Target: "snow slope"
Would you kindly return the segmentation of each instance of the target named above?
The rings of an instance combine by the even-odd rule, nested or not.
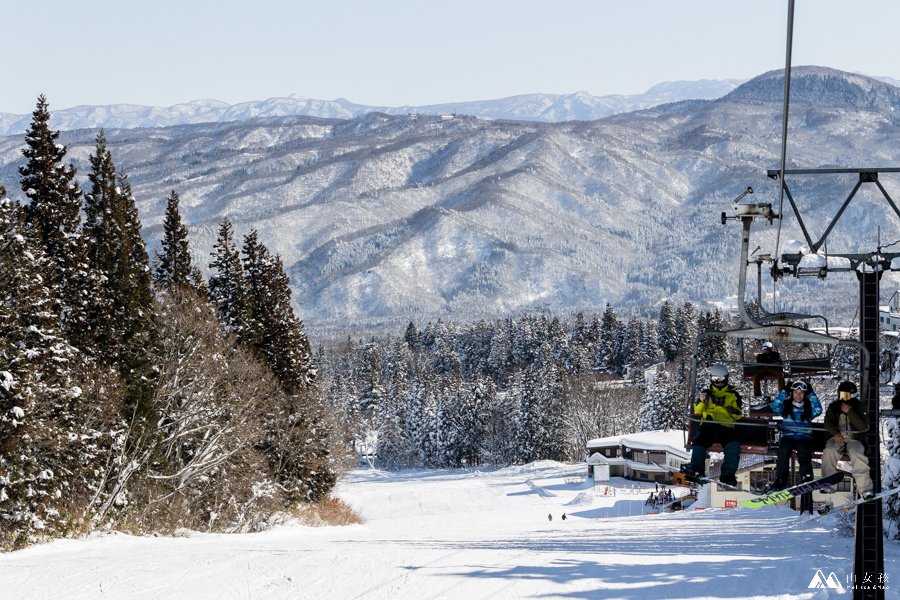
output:
[[[157,599],[251,598],[255,599],[536,598],[797,598],[851,597],[849,592],[808,588],[817,571],[844,585],[852,571],[853,540],[833,535],[834,516],[799,525],[795,512],[780,507],[764,509],[696,510],[666,514],[645,514],[644,499],[653,486],[614,479],[617,496],[603,496],[583,478],[584,466],[542,462],[521,467],[487,470],[385,472],[359,469],[339,486],[339,494],[365,516],[365,525],[317,528],[286,525],[264,533],[228,536],[195,534],[182,538],[142,538],[110,534],[83,540],[65,540],[0,556],[0,587],[3,599]],[[885,542],[886,572],[900,574],[900,545]],[[887,598],[900,598],[900,581],[888,580]]]

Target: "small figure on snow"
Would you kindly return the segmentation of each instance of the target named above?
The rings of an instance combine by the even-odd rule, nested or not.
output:
[[[550,514],[548,514],[548,521],[552,521],[552,513]]]
[[[563,519],[561,520],[566,520],[567,518],[566,514],[564,512],[561,517]]]

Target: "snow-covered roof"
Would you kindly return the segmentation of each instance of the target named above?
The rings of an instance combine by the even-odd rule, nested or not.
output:
[[[587,462],[588,465],[600,465],[609,464],[608,459],[598,452],[594,452],[589,458]]]
[[[666,451],[686,459],[690,454],[684,450],[685,431],[681,430],[655,430],[653,431],[641,432],[595,439],[588,441],[587,446],[589,450],[595,448],[606,447],[625,446],[633,449]]]

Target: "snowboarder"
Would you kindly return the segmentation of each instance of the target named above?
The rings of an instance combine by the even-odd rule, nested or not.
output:
[[[775,480],[766,491],[782,490],[789,485],[788,470],[790,456],[793,451],[797,452],[801,482],[813,480],[812,455],[812,419],[822,414],[822,406],[811,385],[801,381],[795,381],[787,388],[781,390],[771,404],[773,412],[783,416],[782,437],[778,448]]]
[[[838,401],[832,402],[826,410],[824,421],[825,428],[832,437],[827,442],[822,454],[822,474],[826,477],[837,472],[837,462],[845,452],[849,455],[853,476],[861,497],[868,498],[874,495],[868,459],[865,448],[861,440],[863,432],[868,428],[868,419],[859,399],[856,384],[851,381],[844,381],[838,387]]]
[[[696,436],[693,441],[691,462],[683,469],[688,480],[696,481],[705,475],[705,465],[708,447],[718,442],[723,447],[725,456],[719,480],[723,483],[731,485],[738,485],[735,474],[739,463],[740,445],[736,435],[734,422],[742,417],[741,397],[736,388],[728,383],[729,372],[725,364],[717,363],[710,368],[710,386],[700,392],[694,411],[701,419]]]

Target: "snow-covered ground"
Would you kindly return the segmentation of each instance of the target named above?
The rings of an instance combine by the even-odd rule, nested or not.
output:
[[[446,471],[415,470],[392,473],[368,469],[355,471],[337,490],[365,519],[365,524],[340,527],[282,526],[264,533],[240,535],[195,535],[179,538],[142,538],[123,535],[104,535],[82,540],[63,540],[0,556],[0,597],[8,600],[93,599],[217,599],[576,598],[850,598],[850,591],[809,588],[818,570],[824,583],[846,586],[852,571],[853,540],[832,533],[836,515],[800,524],[796,513],[786,508],[688,510],[680,513],[646,514],[644,501],[652,485],[613,479],[616,496],[604,496],[583,479],[585,466],[542,462],[518,468]],[[900,545],[885,541],[885,571],[897,577],[888,581],[887,598],[900,598]]]

